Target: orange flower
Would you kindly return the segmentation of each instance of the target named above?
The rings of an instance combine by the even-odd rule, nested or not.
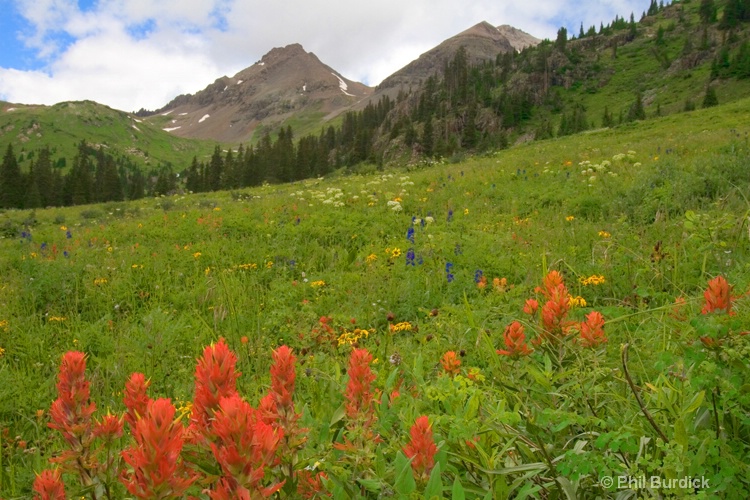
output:
[[[732,310],[732,304],[731,287],[723,276],[719,276],[709,281],[708,286],[704,293],[705,304],[702,310],[702,314],[706,314],[717,311],[724,311],[731,315],[733,314]]]
[[[567,334],[570,324],[566,319],[570,306],[567,289],[564,284],[560,283],[554,289],[546,291],[549,293],[549,299],[542,308],[542,322],[545,334],[555,336]]]
[[[313,471],[305,469],[298,471],[297,478],[298,478],[297,491],[298,498],[311,499],[326,496],[325,489],[321,480],[328,477],[324,472],[319,472],[314,475]]]
[[[210,426],[210,422],[218,408],[221,398],[230,397],[236,393],[236,381],[239,375],[235,370],[237,359],[224,340],[220,338],[218,343],[208,346],[204,349],[203,356],[198,361],[195,374],[195,394],[190,423],[191,429],[199,435],[204,434]]]
[[[124,422],[122,418],[120,418],[115,415],[107,414],[109,415],[104,416],[102,420],[96,423],[93,433],[95,437],[103,437],[106,442],[121,437],[123,432],[123,426]]]
[[[145,414],[137,421],[133,431],[134,444],[122,452],[123,459],[131,468],[122,472],[121,481],[131,494],[139,498],[155,498],[178,497],[182,495],[196,478],[188,470],[180,458],[183,445],[183,427],[174,418],[176,410],[169,399],[161,398],[149,402]]]
[[[582,345],[586,347],[595,347],[608,341],[603,331],[603,326],[605,322],[603,316],[597,311],[593,311],[587,315],[585,321],[580,324],[580,335]]]
[[[274,457],[280,440],[283,436],[283,431],[259,420],[256,411],[236,393],[229,397],[222,398],[218,410],[215,414],[211,429],[211,447],[214,455],[221,467],[224,474],[219,490],[223,492],[232,493],[234,498],[241,498],[247,493],[251,494],[247,498],[269,497],[283,486],[283,482],[274,484],[267,487],[262,484],[266,468],[274,465]]]
[[[145,414],[150,399],[147,394],[147,389],[150,385],[150,381],[146,379],[144,374],[136,372],[131,375],[125,386],[123,401],[127,409],[124,419],[128,424],[132,432],[136,422],[141,416]]]
[[[523,311],[526,314],[530,315],[534,315],[538,311],[539,305],[538,301],[534,299],[527,299],[524,306]]]
[[[507,349],[503,350],[497,350],[496,353],[500,355],[508,356],[515,359],[521,356],[525,356],[530,354],[534,351],[527,345],[523,325],[516,321],[514,321],[504,330],[504,344]]]
[[[558,286],[563,285],[563,278],[561,274],[556,270],[552,270],[544,277],[543,282],[544,288],[537,287],[535,291],[540,292],[548,299],[551,299],[554,293]]]
[[[52,404],[50,411],[51,422],[47,424],[50,428],[59,430],[69,445],[75,449],[80,448],[81,442],[90,438],[91,426],[91,417],[97,406],[89,400],[90,395],[89,384],[85,377],[86,361],[84,353],[76,351],[68,351],[63,356],[58,375],[57,389],[58,397]]]
[[[354,349],[351,354],[348,371],[349,379],[346,390],[345,396],[348,402],[346,406],[346,410],[348,417],[355,420],[363,417],[367,423],[375,418],[373,404],[374,396],[370,386],[376,377],[369,367],[373,357],[366,349]]]
[[[53,470],[47,469],[37,476],[34,482],[33,489],[36,494],[35,500],[65,500],[66,498],[64,484],[61,478],[60,471],[56,469]]]
[[[434,441],[428,417],[423,415],[417,418],[410,430],[411,441],[403,450],[404,454],[411,459],[411,465],[414,476],[418,480],[425,481],[429,478],[430,472],[433,469],[435,462],[434,458],[438,451],[438,449]]]
[[[457,357],[456,353],[453,351],[447,351],[443,356],[440,361],[445,372],[452,376],[459,374],[461,361]]]

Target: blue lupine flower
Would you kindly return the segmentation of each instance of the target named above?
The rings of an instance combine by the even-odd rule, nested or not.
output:
[[[446,276],[447,280],[449,283],[454,281],[454,276],[451,272],[453,267],[453,263],[447,262],[445,266]]]
[[[409,241],[413,244],[415,243],[415,238],[414,234],[415,232],[413,227],[409,227],[407,231],[406,239]]]
[[[448,215],[447,220],[449,222],[451,222],[453,217],[453,211],[452,209],[448,211]]]
[[[407,251],[406,256],[406,265],[416,266],[415,265],[415,253],[412,247]]]
[[[457,255],[462,255],[462,249],[460,244],[456,244],[454,250],[454,254]]]
[[[67,239],[71,239],[72,238],[72,234],[70,230],[67,230],[66,233],[66,237]]]
[[[68,258],[69,256],[69,255],[68,251],[64,251],[63,253],[64,257]]]
[[[45,242],[43,242],[40,247],[41,252],[42,251],[46,251],[47,249],[47,243]]]

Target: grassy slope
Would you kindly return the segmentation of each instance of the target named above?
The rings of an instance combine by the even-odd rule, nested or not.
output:
[[[173,397],[180,405],[192,397],[193,361],[203,346],[223,335],[240,355],[239,391],[255,404],[268,382],[269,349],[284,342],[294,346],[305,364],[298,371],[297,403],[305,408],[305,427],[313,427],[304,460],[338,461],[327,454],[328,426],[341,402],[347,349],[316,346],[309,335],[320,316],[331,315],[336,329],[351,328],[349,319],[375,331],[361,343],[378,357],[379,388],[395,369],[384,362],[393,351],[402,354],[402,376],[428,394],[444,394],[443,403],[421,394],[381,414],[387,461],[407,438],[406,424],[418,414],[430,414],[439,438],[451,453],[472,454],[459,444],[479,433],[491,440],[501,407],[504,421],[523,429],[518,414],[533,414],[554,454],[563,454],[582,426],[617,438],[635,464],[639,436],[653,434],[618,373],[620,343],[631,342],[631,368],[640,384],[649,381],[655,389],[644,396],[659,422],[672,435],[673,403],[660,403],[657,390],[669,390],[659,377],[673,367],[688,339],[698,334],[688,323],[675,324],[667,315],[676,296],[687,297],[686,310],[697,318],[706,278],[723,272],[740,294],[750,286],[750,249],[746,221],[750,207],[743,188],[721,183],[716,198],[702,199],[703,183],[720,182],[724,173],[748,168],[749,100],[564,138],[527,144],[463,163],[381,175],[355,176],[246,190],[244,200],[217,193],[89,207],[36,210],[31,242],[19,236],[29,212],[8,212],[2,216],[7,238],[0,240],[0,299],[7,328],[0,331],[0,422],[28,441],[29,453],[8,446],[3,497],[23,496],[51,450],[61,447],[54,434],[35,422],[32,414],[52,401],[58,356],[70,348],[88,352],[93,395],[100,409],[121,410],[120,391],[129,372],[142,371],[152,380],[151,395]],[[522,319],[523,302],[540,282],[546,267],[562,271],[574,295],[584,296],[590,306],[572,313],[578,320],[592,308],[604,312],[609,343],[594,362],[570,360],[560,378],[578,372],[584,396],[593,395],[601,420],[593,422],[576,383],[552,388],[542,351],[513,365],[493,353],[502,343],[502,330],[512,319]],[[437,377],[439,357],[447,350],[466,351],[462,366],[479,368],[489,381],[466,390]],[[513,287],[502,293],[477,290],[473,277],[478,268],[490,279],[504,276]],[[601,473],[621,458],[585,445],[582,457]],[[387,312],[420,327],[418,331],[388,334]],[[482,416],[462,416],[468,395],[481,390]],[[436,219],[424,228],[417,224],[415,244],[405,240],[413,216]],[[612,163],[592,181],[579,162],[603,165],[604,159]],[[594,274],[606,276],[604,287],[583,287],[576,279]],[[409,246],[424,261],[414,268],[403,263]],[[690,460],[681,450],[652,452],[676,461]],[[516,459],[535,464],[542,459],[516,447]],[[747,299],[737,304],[738,319],[750,317]],[[446,282],[445,262],[454,263],[455,282]],[[386,201],[399,197],[404,211],[392,212]],[[495,476],[489,475],[496,498],[505,495]],[[652,260],[657,240],[666,255],[663,260]],[[505,449],[496,441],[481,444],[499,454]],[[509,456],[500,456],[482,467],[500,467]],[[573,456],[563,459],[558,467],[578,467]],[[612,156],[633,150],[634,158],[617,161]],[[381,472],[391,482],[393,471],[384,463]],[[485,330],[494,349],[479,343]],[[695,211],[690,227],[686,222],[685,209]],[[580,488],[596,491],[589,477]],[[639,461],[642,473],[656,473]],[[565,419],[579,423],[558,428]],[[504,391],[518,384],[524,391]]]
[[[31,106],[3,104],[0,114],[0,147],[4,150],[10,142],[16,153],[35,150],[46,145],[55,151],[53,158],[65,157],[70,161],[75,156],[77,145],[82,139],[89,143],[104,145],[111,154],[121,154],[129,156],[138,163],[154,166],[170,163],[178,168],[188,165],[193,156],[210,155],[214,142],[183,139],[175,137],[157,127],[117,110],[90,101],[60,103],[53,106]]]

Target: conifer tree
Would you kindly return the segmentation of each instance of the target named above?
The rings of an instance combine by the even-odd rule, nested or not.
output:
[[[0,208],[22,208],[23,198],[23,181],[19,165],[11,144],[8,144],[0,170]]]

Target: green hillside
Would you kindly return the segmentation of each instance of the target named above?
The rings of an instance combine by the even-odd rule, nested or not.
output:
[[[194,156],[202,157],[211,153],[214,143],[178,138],[130,114],[90,101],[77,102],[65,102],[50,106],[35,106],[0,103],[0,147],[4,152],[10,143],[22,161],[22,167],[28,168],[27,154],[48,145],[53,153],[53,159],[66,158],[68,165],[76,155],[79,142],[85,141],[95,147],[102,146],[110,155],[127,157],[132,161],[145,167],[157,167],[161,164],[182,168],[190,162]]]

